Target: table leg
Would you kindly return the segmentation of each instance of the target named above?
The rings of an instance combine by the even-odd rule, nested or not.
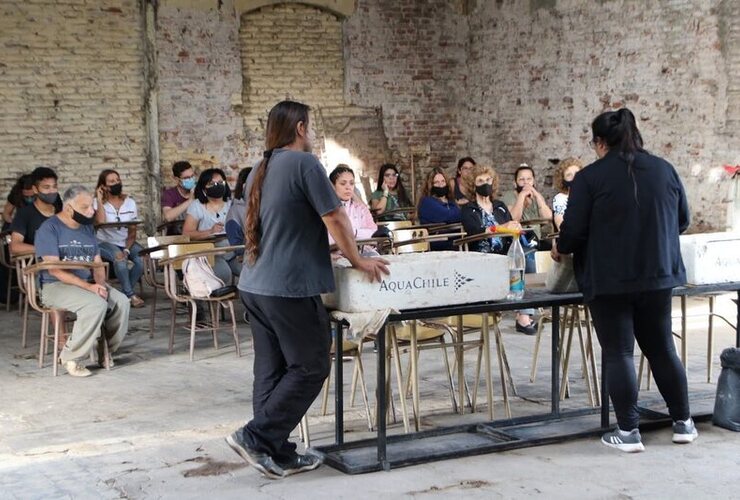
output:
[[[560,400],[559,396],[560,390],[560,358],[561,360],[559,335],[560,333],[560,312],[558,306],[552,306],[552,317],[551,328],[552,332],[551,349],[551,413],[555,416],[560,416]]]
[[[736,328],[736,348],[740,348],[740,291],[738,291],[737,294],[737,307]]]
[[[605,429],[609,427],[610,423],[609,404],[609,390],[607,380],[606,358],[603,350],[602,349],[601,378],[601,427]]]
[[[482,316],[483,354],[485,369],[486,385],[488,408],[488,416],[489,420],[493,420],[494,416],[494,409],[493,386],[491,368],[490,345],[489,318],[489,314],[485,312]],[[477,393],[477,384],[475,389]]]
[[[412,320],[410,324],[410,351],[412,396],[412,404],[413,406],[415,429],[417,433],[420,429],[421,422],[420,415],[419,386],[418,361],[418,356],[419,354],[417,340],[417,324],[416,320]]]
[[[335,442],[339,445],[343,444],[343,428],[344,424],[343,419],[343,354],[344,323],[336,323],[336,335],[334,340],[335,348]]]
[[[685,370],[687,370],[687,351],[688,347],[687,330],[687,296],[682,294],[680,298],[681,302],[681,360],[684,366]]]
[[[390,469],[386,454],[387,450],[386,422],[387,414],[386,385],[386,336],[387,326],[385,323],[380,329],[377,336],[377,386],[376,390],[377,398],[377,456],[378,462],[385,471]]]
[[[461,415],[465,413],[465,390],[464,367],[464,348],[463,343],[464,339],[463,330],[463,320],[462,316],[457,316],[457,322],[456,343],[458,344],[455,349],[457,365],[458,391],[459,389],[459,404],[458,408]]]

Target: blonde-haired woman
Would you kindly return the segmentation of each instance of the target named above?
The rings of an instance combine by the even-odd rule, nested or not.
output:
[[[553,215],[556,230],[559,230],[564,218],[565,211],[567,207],[568,198],[571,184],[575,176],[583,167],[583,163],[579,158],[569,157],[559,162],[555,177],[555,186],[559,189],[559,193],[553,198]]]
[[[472,176],[467,181],[467,188],[469,192],[475,193],[475,199],[462,207],[462,224],[468,236],[485,232],[488,228],[498,226],[509,228],[521,229],[521,225],[512,219],[511,213],[505,203],[495,198],[499,185],[499,177],[493,168],[485,166],[477,165],[473,170]],[[509,238],[493,237],[469,244],[469,250],[474,251],[506,255],[511,242]],[[517,332],[533,336],[536,332],[536,324],[533,320],[534,309],[525,309],[517,312],[515,327]]]

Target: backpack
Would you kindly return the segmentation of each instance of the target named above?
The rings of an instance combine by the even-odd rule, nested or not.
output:
[[[205,298],[211,296],[211,292],[225,286],[224,282],[216,276],[207,259],[205,256],[186,258],[182,267],[184,278],[184,282],[191,296],[198,298]]]

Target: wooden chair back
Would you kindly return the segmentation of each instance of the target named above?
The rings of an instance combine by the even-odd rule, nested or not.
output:
[[[426,252],[430,250],[430,245],[428,240],[429,234],[427,228],[420,228],[418,229],[400,229],[392,231],[394,246],[394,254],[400,254],[422,252]],[[405,241],[409,244],[397,245],[400,243],[404,243]]]
[[[173,244],[184,243],[190,243],[190,237],[185,235],[160,236],[149,236],[147,239],[147,248],[161,247]],[[164,259],[168,257],[167,250],[168,249],[164,248],[149,254],[150,258],[154,260]]]
[[[188,242],[190,243],[169,244],[166,249],[167,255],[167,259],[169,260],[191,254],[198,254],[203,251],[210,250],[215,248],[215,244],[211,242]],[[172,265],[175,270],[181,270],[184,259],[177,259],[172,261]],[[209,254],[207,257],[209,265],[213,266],[215,262],[215,256]]]
[[[535,257],[535,272],[539,274],[543,273],[547,273],[553,265],[553,261],[549,251],[538,251],[534,253]]]

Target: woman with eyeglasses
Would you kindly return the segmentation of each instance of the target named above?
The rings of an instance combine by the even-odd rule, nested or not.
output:
[[[690,214],[686,194],[680,178],[672,164],[646,150],[633,113],[626,108],[599,114],[591,124],[592,146],[598,159],[577,174],[570,188],[568,207],[557,239],[551,251],[554,260],[560,260],[560,254],[573,254],[575,276],[585,304],[589,307],[605,362],[606,388],[613,405],[619,427],[601,437],[603,444],[625,452],[639,452],[644,450],[639,429],[638,390],[633,354],[635,339],[648,362],[673,422],[672,442],[682,444],[693,442],[698,434],[691,416],[688,394],[686,372],[676,351],[672,331],[672,288],[686,284],[686,273],[681,254],[679,236],[690,225]]]
[[[216,236],[225,235],[225,225],[228,213],[232,203],[231,196],[231,191],[226,181],[226,176],[223,170],[216,168],[203,170],[194,189],[195,199],[188,208],[183,228],[183,235],[189,236],[192,241],[203,240]],[[235,254],[231,253],[216,256],[213,268],[216,275],[226,284],[230,284],[233,274],[238,276],[241,271],[241,266]],[[228,239],[224,238],[214,243],[217,247],[229,245]]]
[[[121,286],[121,291],[130,299],[131,307],[142,307],[146,304],[134,291],[134,287],[141,277],[144,269],[143,259],[138,255],[142,248],[136,241],[137,229],[135,225],[100,229],[96,233],[102,260],[112,264],[115,275]],[[123,192],[123,186],[119,173],[111,169],[105,169],[100,173],[96,187],[94,205],[96,223],[113,223],[134,221],[138,220],[138,211],[136,203],[131,197]],[[133,265],[129,268],[130,261]]]
[[[377,184],[378,188],[371,194],[371,208],[379,221],[402,220],[407,220],[407,215],[403,213],[384,214],[399,208],[410,207],[411,203],[407,195],[399,174],[398,168],[393,164],[385,164],[380,167]]]

